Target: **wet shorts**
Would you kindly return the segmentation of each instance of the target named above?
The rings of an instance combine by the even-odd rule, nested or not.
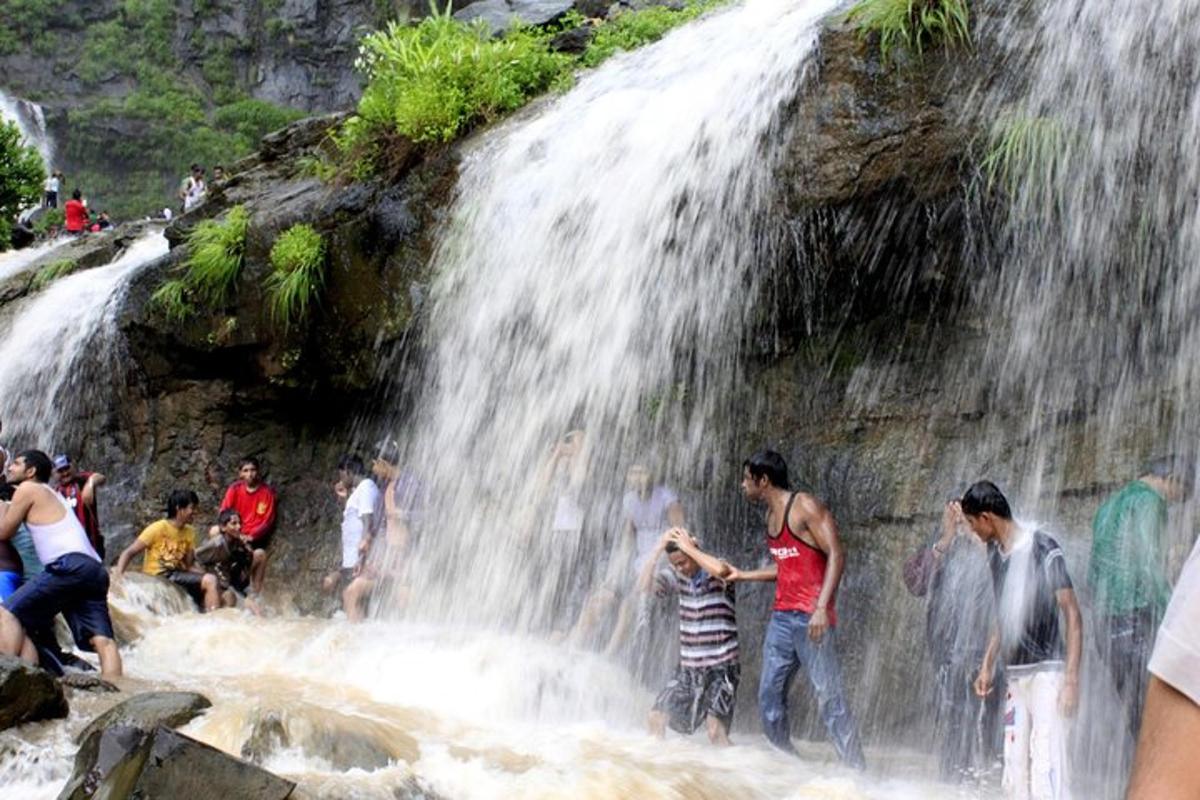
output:
[[[185,590],[200,607],[204,608],[204,592],[201,584],[205,576],[204,574],[188,571],[173,571],[162,574],[163,578]]]
[[[22,583],[23,577],[22,573],[7,571],[0,571],[0,602],[2,602],[15,593]]]
[[[260,535],[258,538],[251,540],[247,540],[247,543],[252,550],[268,550],[271,545],[274,533],[272,532]]]
[[[721,721],[728,732],[733,716],[737,688],[740,677],[740,667],[737,661],[713,667],[703,668],[678,667],[674,675],[656,699],[653,709],[667,714],[669,726],[675,731],[685,734],[691,734],[701,726],[708,715]]]
[[[67,621],[76,644],[81,649],[89,651],[93,650],[90,640],[93,636],[114,637],[107,604],[109,577],[102,564],[89,556],[78,553],[69,553],[44,566],[44,571],[20,588],[5,602],[5,606],[18,620],[26,632],[50,629],[55,615],[61,613]]]

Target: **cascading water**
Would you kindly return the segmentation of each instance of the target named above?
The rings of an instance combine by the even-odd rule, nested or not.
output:
[[[48,131],[44,113],[41,106],[24,99],[13,97],[0,90],[0,118],[15,122],[26,143],[36,148],[48,170],[53,165],[54,149],[54,142]]]

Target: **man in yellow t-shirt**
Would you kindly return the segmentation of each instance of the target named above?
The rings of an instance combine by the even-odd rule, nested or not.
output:
[[[215,576],[204,572],[195,562],[196,533],[190,524],[195,517],[199,501],[195,491],[176,489],[168,496],[166,517],[147,526],[121,554],[115,568],[115,575],[118,579],[122,577],[130,561],[137,555],[144,552],[143,573],[161,577],[182,588],[207,612],[220,607],[220,598],[218,582]]]

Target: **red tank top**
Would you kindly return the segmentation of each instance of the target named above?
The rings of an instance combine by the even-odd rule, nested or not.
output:
[[[811,613],[815,610],[824,581],[828,558],[824,552],[803,540],[791,531],[788,522],[788,516],[795,496],[794,493],[786,504],[781,531],[776,537],[767,536],[767,547],[778,568],[774,609],[781,611],[800,611]],[[830,599],[828,610],[829,624],[836,625],[835,594]]]

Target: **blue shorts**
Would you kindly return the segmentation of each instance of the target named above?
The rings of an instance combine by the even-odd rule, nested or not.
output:
[[[0,602],[6,601],[8,597],[15,593],[22,583],[23,575],[20,573],[5,571],[0,571]]]
[[[80,553],[69,553],[44,566],[44,571],[23,586],[4,602],[5,608],[16,617],[27,633],[49,629],[55,616],[61,613],[68,623],[77,646],[84,650],[93,650],[90,640],[95,636],[114,637],[107,601],[109,582],[108,573],[99,561]]]

